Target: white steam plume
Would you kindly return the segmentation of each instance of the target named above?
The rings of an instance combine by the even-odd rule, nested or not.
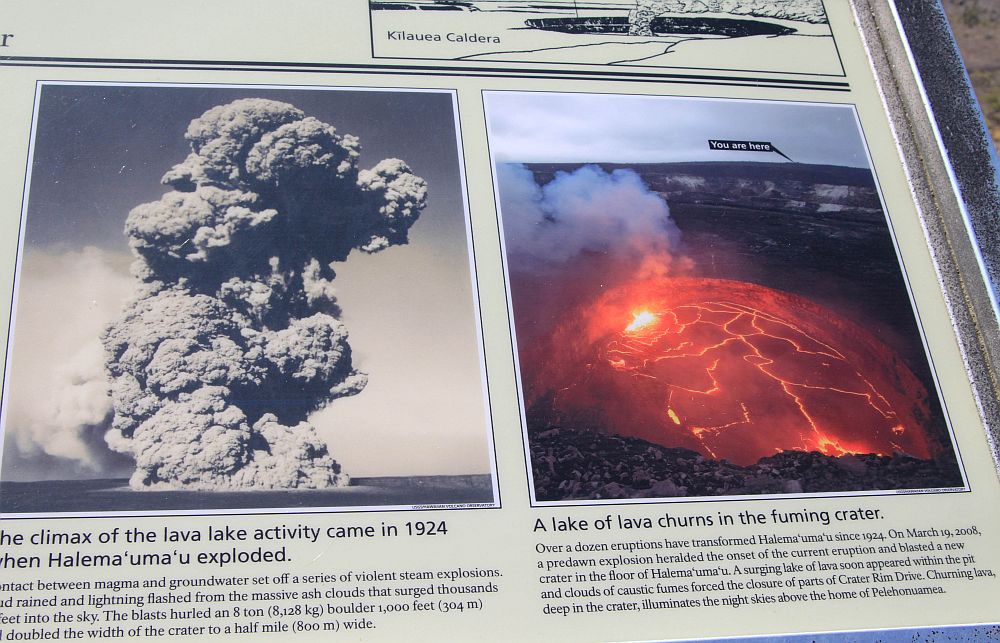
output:
[[[594,165],[583,166],[570,173],[558,171],[550,182],[540,187],[530,169],[520,164],[501,164],[496,168],[519,346],[529,345],[546,334],[547,329],[559,320],[566,310],[592,300],[604,289],[632,279],[664,277],[689,271],[693,263],[680,252],[680,232],[671,217],[666,200],[648,188],[640,176],[632,170],[616,169],[609,173]]]
[[[121,308],[131,289],[127,273],[117,258],[94,247],[87,247],[80,251],[28,250],[22,261],[14,345],[12,355],[6,424],[5,479],[22,475],[22,469],[36,470],[50,456],[70,461],[84,473],[116,471],[126,458],[108,451],[103,435],[111,419],[111,405],[104,368],[104,351],[97,336]]]
[[[687,263],[674,255],[680,241],[680,232],[671,218],[666,201],[648,188],[640,176],[632,170],[616,169],[609,173],[594,165],[586,165],[570,173],[559,171],[549,183],[539,187],[532,172],[523,164],[502,164],[497,168],[501,207],[513,271],[544,271],[551,266],[560,269],[584,253],[602,265],[602,270],[618,273],[624,271],[631,276],[661,276],[678,270],[677,262]]]
[[[285,103],[261,99],[245,99],[211,109],[190,124],[186,135],[193,152],[163,177],[173,189],[158,201],[137,206],[128,216],[126,230],[133,253],[137,295],[103,336],[115,418],[106,439],[113,449],[133,456],[137,468],[129,483],[135,488],[319,488],[346,484],[347,479],[305,417],[335,399],[361,392],[367,377],[352,366],[351,351],[334,297],[332,263],[345,260],[355,248],[370,254],[407,241],[408,230],[426,204],[426,184],[398,159],[385,159],[369,170],[358,169],[359,141]]]

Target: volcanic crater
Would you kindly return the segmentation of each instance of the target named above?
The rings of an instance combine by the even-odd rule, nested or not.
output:
[[[539,501],[958,488],[964,484],[874,182],[869,171],[852,168],[766,163],[690,163],[629,166],[669,205],[691,267],[655,277],[606,273],[600,285],[588,292],[579,283],[581,260],[540,276],[513,268],[511,287],[519,346],[522,388],[535,498]],[[538,164],[528,166],[540,186],[581,166]],[[560,306],[535,307],[549,291]]]

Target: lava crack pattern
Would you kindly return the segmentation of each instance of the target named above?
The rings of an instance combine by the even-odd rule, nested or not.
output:
[[[927,459],[937,448],[926,427],[936,419],[926,388],[891,349],[863,328],[806,299],[747,282],[686,278],[641,282],[612,291],[556,330],[548,347],[554,365],[540,369],[535,391],[555,390],[554,408],[564,418],[586,418],[603,431],[642,438],[665,446],[690,448],[710,457],[745,465],[782,451],[814,451],[833,456],[855,453],[888,454],[898,452]],[[560,347],[568,347],[563,360],[557,356]]]

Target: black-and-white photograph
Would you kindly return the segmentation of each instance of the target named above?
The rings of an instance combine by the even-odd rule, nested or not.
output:
[[[429,506],[494,506],[498,504],[469,227],[453,93],[442,91],[151,85],[79,85],[48,83],[38,89],[3,396],[2,511],[8,515],[59,512],[249,510],[327,510]]]

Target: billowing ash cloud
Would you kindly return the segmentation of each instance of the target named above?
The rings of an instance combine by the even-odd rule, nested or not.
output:
[[[133,456],[137,465],[130,484],[135,488],[161,487],[210,488],[319,488],[346,484],[347,480],[306,417],[336,398],[357,394],[366,385],[366,375],[356,370],[334,295],[332,263],[345,260],[355,248],[370,254],[407,241],[407,233],[426,203],[426,184],[400,160],[387,158],[368,170],[358,169],[359,141],[289,105],[265,99],[245,99],[211,109],[191,123],[186,134],[193,153],[165,174],[163,182],[174,188],[158,201],[137,206],[129,214],[125,230],[136,259],[132,270],[138,285],[136,297],[103,335],[115,417],[106,438],[113,449]]]
[[[728,13],[739,15],[801,21],[811,23],[822,23],[828,21],[821,0],[636,0],[636,6],[630,13],[630,34],[635,35],[651,35],[650,25],[655,17],[664,13]]]
[[[637,173],[627,169],[616,169],[609,173],[594,165],[583,166],[570,173],[560,171],[545,185],[538,184],[532,171],[520,164],[501,164],[496,168],[515,315],[533,320],[531,326],[522,323],[518,327],[519,341],[544,330],[536,320],[544,319],[556,322],[563,309],[594,298],[604,289],[631,279],[660,277],[689,271],[692,262],[680,253],[680,233],[663,198],[650,190]]]

